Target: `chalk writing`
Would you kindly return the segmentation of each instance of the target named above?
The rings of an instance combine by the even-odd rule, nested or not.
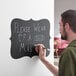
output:
[[[34,27],[34,31],[37,32],[41,32],[46,30],[46,26],[40,26],[39,24],[35,26]]]
[[[30,27],[24,26],[20,26],[16,21],[15,24],[14,33],[30,33]]]
[[[38,43],[40,43],[44,44],[46,48],[50,48],[49,41],[49,35],[50,25],[48,20],[47,19],[43,19],[38,21],[33,21],[32,19],[28,21],[26,21],[19,19],[14,19],[11,24],[11,28],[12,32],[11,30],[12,34],[12,38],[11,36],[12,42],[11,40],[12,44],[11,49],[12,53],[11,51],[12,57],[17,58],[24,56],[30,56],[31,57],[35,55],[39,55],[38,54],[35,50],[35,49],[34,45]],[[48,55],[47,52],[46,54]]]
[[[40,42],[44,41],[44,37],[45,38],[43,34],[39,35],[35,35],[34,37],[34,41],[39,42]]]

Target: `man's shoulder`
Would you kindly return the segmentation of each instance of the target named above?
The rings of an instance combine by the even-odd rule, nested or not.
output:
[[[76,57],[76,47],[67,47],[64,51],[61,56],[61,58],[67,58],[65,57],[69,58],[72,57]]]
[[[67,46],[69,47],[65,48],[63,54],[67,53],[76,52],[76,47],[72,46]]]

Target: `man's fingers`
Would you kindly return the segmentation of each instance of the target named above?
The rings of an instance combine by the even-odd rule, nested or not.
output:
[[[38,50],[39,50],[37,46],[35,46],[35,49],[38,54]]]
[[[45,48],[43,44],[36,44],[35,47],[35,49],[37,53],[41,52],[45,50]]]
[[[36,45],[35,48],[35,49],[38,54],[41,49],[41,46],[40,45]]]

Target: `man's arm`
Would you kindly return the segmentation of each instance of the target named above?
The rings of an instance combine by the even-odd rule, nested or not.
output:
[[[58,68],[54,65],[49,62],[46,57],[46,50],[43,44],[37,44],[35,50],[36,48],[36,52],[39,53],[39,58],[48,69],[56,76],[58,76]]]

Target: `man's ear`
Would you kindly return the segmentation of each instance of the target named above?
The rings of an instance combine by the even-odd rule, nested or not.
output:
[[[69,23],[66,23],[65,26],[66,31],[70,31],[70,28]]]

